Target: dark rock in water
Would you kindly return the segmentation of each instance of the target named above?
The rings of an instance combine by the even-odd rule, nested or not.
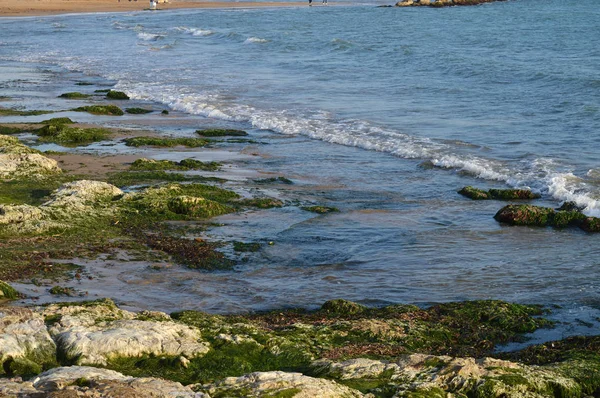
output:
[[[600,218],[593,217],[589,217],[578,210],[555,210],[550,208],[528,205],[509,205],[502,208],[494,217],[498,221],[513,225],[544,226],[551,226],[555,228],[578,227],[587,232],[600,232]]]
[[[118,100],[129,100],[130,98],[125,92],[111,90],[107,92],[106,97],[111,99]]]
[[[498,221],[513,225],[548,226],[554,214],[554,209],[528,205],[508,205],[499,210],[494,217]]]
[[[502,200],[530,199],[536,199],[541,197],[541,195],[532,192],[528,189],[490,189],[489,192],[492,198]]]
[[[580,228],[587,232],[600,232],[600,218],[592,217],[588,217],[584,219],[583,218],[582,224],[581,222]]]
[[[471,199],[476,200],[486,200],[491,199],[491,197],[489,193],[480,189],[475,188],[471,186],[466,186],[459,190],[458,193]]]
[[[488,192],[480,189],[469,186],[467,186],[458,191],[458,193],[474,200],[486,200],[490,199],[503,200],[511,200],[534,199],[540,198],[540,194],[534,193],[527,189],[490,189]]]
[[[560,207],[555,210],[560,211],[581,211],[585,208],[578,206],[575,202],[571,201],[565,201]]]

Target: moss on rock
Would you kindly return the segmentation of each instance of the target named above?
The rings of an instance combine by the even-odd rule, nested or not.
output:
[[[487,200],[491,199],[502,200],[527,200],[540,198],[542,196],[527,189],[490,189],[487,191],[469,186],[467,186],[460,189],[458,193],[474,200]]]
[[[168,147],[182,146],[191,147],[202,147],[207,145],[210,143],[207,140],[198,138],[169,138],[147,137],[135,137],[131,138],[124,139],[126,145],[136,147],[145,146]]]
[[[154,111],[148,109],[133,107],[135,108],[126,108],[125,111],[130,114],[146,114],[151,113]]]
[[[93,105],[89,106],[82,106],[71,110],[78,112],[86,112],[97,115],[121,116],[125,113],[118,107],[114,105]]]
[[[196,130],[196,134],[205,137],[213,137],[234,136],[246,136],[249,134],[246,132],[241,130],[229,129],[204,129],[202,130]]]
[[[35,132],[41,137],[39,141],[46,142],[52,142],[68,146],[84,145],[108,139],[113,134],[110,130],[99,128],[90,128],[70,127],[64,124],[53,124],[48,124]]]
[[[110,99],[117,100],[129,100],[130,98],[127,94],[121,91],[117,91],[111,90],[106,93],[106,97]]]
[[[91,95],[78,92],[67,92],[69,93],[64,93],[60,95],[59,94],[59,98],[73,99],[82,99],[89,98]]]
[[[556,210],[550,208],[528,205],[508,205],[499,210],[494,217],[497,221],[513,225],[542,226],[551,226],[557,228],[578,227],[588,232],[600,232],[600,219],[595,217],[587,217],[578,210],[560,210],[563,208]]]
[[[142,158],[133,162],[130,169],[138,171],[143,170],[147,171],[154,170],[196,170],[215,171],[220,168],[221,164],[217,162],[204,162],[194,159],[185,159],[178,162],[167,160],[157,160]]]
[[[301,209],[307,211],[319,214],[324,214],[336,212],[340,212],[338,211],[340,210],[334,207],[320,206],[311,206],[307,207],[301,207]]]
[[[7,299],[12,300],[18,298],[19,295],[17,291],[11,286],[7,283],[2,281],[0,281],[0,299]]]

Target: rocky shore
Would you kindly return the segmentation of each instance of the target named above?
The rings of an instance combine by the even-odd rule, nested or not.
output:
[[[525,341],[528,333],[553,326],[544,308],[496,301],[471,301],[434,305],[428,308],[399,304],[376,309],[340,299],[326,302],[314,312],[300,309],[240,315],[213,315],[198,311],[126,311],[110,299],[85,300],[85,294],[69,286],[69,281],[90,277],[82,267],[68,263],[75,258],[95,258],[128,254],[159,269],[169,262],[196,270],[211,271],[234,267],[236,260],[219,249],[229,246],[234,254],[259,250],[261,242],[208,242],[195,232],[213,217],[236,212],[292,206],[323,216],[339,210],[324,204],[287,202],[256,189],[244,195],[224,185],[220,162],[185,158],[186,149],[253,141],[245,131],[215,128],[200,129],[189,137],[166,137],[150,130],[110,128],[97,123],[77,123],[65,115],[75,112],[117,118],[127,113],[143,119],[147,113],[168,117],[167,109],[122,108],[113,101],[128,101],[127,94],[105,89],[88,93],[66,93],[60,96],[67,111],[33,124],[26,116],[50,114],[54,112],[0,107],[0,280],[0,365],[0,396],[35,397],[396,397],[582,397],[600,395],[600,340],[596,337],[580,337],[533,346],[519,352],[499,353],[496,348],[511,342]],[[497,221],[518,225],[578,226],[590,232],[598,231],[599,221],[568,205],[556,211],[521,203],[507,206],[496,215]],[[75,152],[39,151],[30,144],[53,143],[70,149],[98,142],[132,148],[157,148],[181,152],[180,160],[157,160],[135,155],[103,156]],[[474,200],[534,200],[540,196],[527,190],[486,190],[466,186],[458,192]],[[15,282],[32,284],[56,298],[51,304],[18,306],[12,301],[24,297],[10,285]],[[293,185],[293,180],[281,176],[250,181],[255,186]],[[67,102],[73,99],[90,101],[85,107],[69,108]],[[2,124],[2,116],[23,117],[16,122]]]
[[[494,353],[495,345],[522,339],[524,333],[553,325],[541,317],[541,308],[490,301],[441,304],[425,310],[410,305],[395,305],[377,309],[342,300],[327,301],[318,311],[290,310],[248,315],[219,316],[196,311],[184,311],[170,314],[148,311],[134,313],[119,308],[109,299],[74,304],[60,303],[34,308],[2,307],[0,314],[0,358],[3,376],[0,380],[0,395],[25,397],[49,396],[54,397],[171,397],[468,397],[580,397],[596,395],[600,387],[600,361],[597,338],[579,338],[532,347],[520,352],[508,354]]]

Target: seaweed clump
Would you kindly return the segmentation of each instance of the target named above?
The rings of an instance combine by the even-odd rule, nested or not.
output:
[[[111,90],[106,93],[106,97],[110,99],[117,100],[129,100],[130,98],[125,92]]]
[[[589,217],[582,213],[579,209],[567,210],[556,209],[530,205],[507,205],[498,211],[494,217],[498,221],[512,225],[527,226],[550,226],[560,229],[568,227],[578,227],[587,232],[600,232],[600,219],[595,217]]]
[[[535,193],[528,189],[491,189],[487,191],[472,187],[473,186],[466,186],[459,190],[458,193],[471,199],[476,200],[488,200],[492,199],[501,200],[525,200],[536,199],[541,197],[539,194]]]
[[[319,214],[325,214],[335,212],[339,212],[339,209],[338,209],[334,207],[320,206],[311,206],[307,207],[301,207],[301,209],[307,211]]]
[[[146,114],[151,113],[154,111],[142,108],[135,107],[133,108],[126,108],[125,111],[130,114]]]
[[[206,129],[202,130],[196,130],[196,134],[205,137],[213,137],[234,136],[246,136],[249,134],[243,130],[227,129]]]
[[[67,92],[69,93],[64,93],[58,96],[60,97],[58,98],[75,99],[83,99],[88,98],[91,96],[88,94],[86,94],[78,92]]]
[[[190,170],[194,170],[215,171],[220,168],[221,164],[217,162],[204,162],[194,159],[185,159],[178,162],[167,160],[157,160],[142,158],[133,162],[130,168],[132,170],[143,171],[158,170],[181,170],[185,171]]]
[[[209,141],[204,139],[196,138],[188,138],[184,137],[174,138],[169,138],[149,137],[134,137],[125,139],[125,144],[128,146],[138,147],[143,146],[170,147],[180,146],[193,147],[202,147],[208,145]]]
[[[48,124],[35,132],[41,137],[41,141],[58,143],[65,145],[80,145],[105,140],[111,136],[111,131],[103,128],[91,128],[71,127],[64,124]]]
[[[121,116],[125,113],[118,107],[114,105],[92,105],[90,106],[84,106],[72,109],[72,111],[81,112],[86,112],[97,115]]]

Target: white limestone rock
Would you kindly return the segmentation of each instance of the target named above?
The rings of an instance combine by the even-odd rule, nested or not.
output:
[[[97,305],[58,307],[46,309],[45,314],[60,315],[60,319],[49,329],[60,350],[67,358],[75,360],[77,365],[106,365],[108,360],[114,357],[139,357],[146,354],[151,355],[183,356],[189,358],[199,357],[209,351],[209,343],[202,340],[200,329],[170,321],[134,320],[136,314],[119,309],[109,300],[104,300]]]
[[[0,179],[9,180],[22,177],[35,178],[40,178],[50,174],[60,173],[61,171],[56,161],[44,156],[38,151],[21,144],[17,138],[4,135],[0,135]]]
[[[29,309],[16,307],[2,307],[0,310],[0,364],[4,364],[8,361],[21,361],[27,364],[27,366],[33,369],[41,367],[42,364],[54,362],[56,355],[56,347],[46,328],[43,317]]]
[[[258,372],[252,373],[239,377],[229,377],[210,385],[205,385],[201,389],[212,395],[226,396],[229,394],[234,395],[243,391],[249,397],[259,397],[271,395],[288,390],[293,390],[295,393],[294,398],[312,398],[316,397],[325,398],[340,398],[365,397],[362,393],[358,391],[329,380],[310,377],[299,373],[291,373],[279,371],[273,371],[269,372]]]
[[[39,375],[31,383],[38,393],[54,393],[58,391],[72,391],[77,393],[71,396],[98,397],[141,398],[145,397],[170,398],[174,397],[191,398],[211,398],[205,394],[195,392],[179,383],[156,378],[137,378],[126,376],[115,371],[82,366],[71,366],[52,369]],[[77,380],[85,380],[85,386],[74,385]]]

